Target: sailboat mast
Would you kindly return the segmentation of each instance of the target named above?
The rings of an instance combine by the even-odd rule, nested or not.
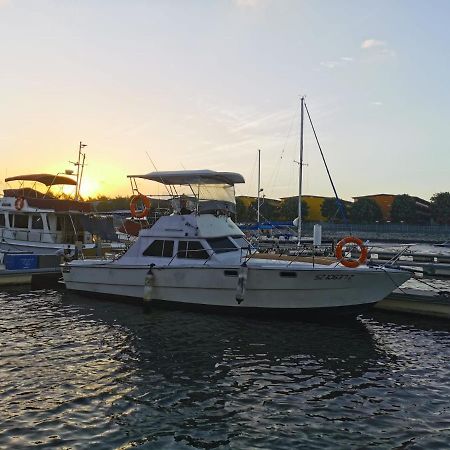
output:
[[[301,97],[300,132],[299,169],[299,184],[298,207],[298,232],[297,230],[298,238],[298,245],[300,245],[300,241],[302,233],[302,187],[303,165],[303,136],[304,114],[304,97]]]
[[[260,185],[260,179],[261,171],[260,162],[261,150],[258,149],[258,182],[257,191],[258,189],[257,196],[257,231],[259,235],[260,229],[260,194],[261,190]]]

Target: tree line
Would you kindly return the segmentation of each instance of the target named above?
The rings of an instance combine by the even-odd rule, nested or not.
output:
[[[415,199],[406,194],[396,196],[392,204],[390,214],[390,221],[396,223],[417,224],[430,223],[430,219],[436,224],[450,224],[450,192],[435,193],[431,198],[429,212],[424,212],[418,207]],[[321,213],[327,221],[337,223],[344,222],[344,215],[350,223],[374,223],[383,221],[383,214],[378,204],[370,198],[360,198],[353,203],[345,202],[340,202],[340,208],[335,198],[326,198],[321,205]],[[290,197],[279,203],[264,199],[260,200],[260,213],[261,221],[292,221],[298,217],[298,197]],[[102,195],[88,200],[95,203],[97,211],[105,212],[129,209],[131,197],[120,197],[110,198]],[[248,206],[241,198],[236,197],[236,221],[242,223],[257,222],[257,200],[252,201]],[[308,221],[309,205],[302,200],[302,219]],[[155,209],[157,205],[152,205],[151,210]]]
[[[439,224],[450,224],[450,192],[435,193],[431,198],[428,212],[417,206],[416,200],[407,194],[395,196],[390,211],[390,222],[412,224],[423,224],[433,222]],[[345,222],[344,216],[350,223],[360,223],[365,224],[383,222],[384,218],[380,206],[371,198],[359,198],[354,203],[344,202],[338,202],[333,198],[325,198],[321,206],[321,214],[327,221],[336,223]],[[292,197],[283,201],[278,205],[266,200],[260,203],[260,211],[261,221],[291,221],[298,217],[298,197]],[[248,207],[238,196],[237,200],[237,222],[255,222],[257,215],[257,201],[252,201]],[[307,221],[309,210],[308,204],[302,200],[302,219]]]

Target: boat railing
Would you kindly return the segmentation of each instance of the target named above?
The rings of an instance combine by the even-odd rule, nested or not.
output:
[[[211,249],[207,248],[197,249],[190,249],[178,251],[174,253],[174,254],[167,265],[171,265],[175,258],[179,257],[180,254],[187,254],[185,253],[196,254],[207,253],[209,257],[205,258],[198,258],[190,256],[182,257],[182,259],[189,259],[200,260],[204,259],[203,265],[206,265],[208,261],[210,261],[211,257],[215,255],[222,253],[220,252],[225,252],[229,253],[230,252],[230,247],[219,248]],[[231,251],[235,251],[240,250],[241,252],[241,261],[242,259],[242,252],[243,250],[247,251],[247,248],[237,248]]]
[[[3,239],[11,239],[23,241],[28,242],[51,243],[58,243],[60,237],[62,237],[62,233],[60,232],[45,231],[41,230],[29,229],[16,229],[4,228],[0,229],[1,233],[0,234]],[[81,235],[81,233],[73,233],[67,234],[66,232],[64,243],[68,243],[70,242],[74,243],[78,240],[84,242],[84,236]]]
[[[5,229],[7,228],[1,230],[1,234],[2,238],[9,238],[17,240],[30,242],[53,243],[57,243],[58,232],[51,232],[36,230],[22,229]],[[45,239],[49,237],[51,238],[51,240]]]

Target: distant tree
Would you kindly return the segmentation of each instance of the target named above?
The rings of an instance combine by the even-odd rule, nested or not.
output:
[[[380,208],[377,203],[373,200],[368,198],[360,198],[353,204],[350,210],[350,218],[351,222],[356,223],[373,223],[382,220],[382,213]]]
[[[281,206],[280,211],[280,218],[287,221],[292,221],[298,217],[298,197],[291,197],[284,200]],[[302,220],[306,219],[309,213],[309,207],[307,203],[302,200]]]
[[[260,198],[260,221],[262,222],[275,220],[278,212],[277,209],[271,201],[263,198]],[[248,216],[251,221],[257,221],[257,199],[251,203],[248,213]]]
[[[391,220],[394,222],[404,222],[409,224],[413,224],[418,222],[417,208],[416,202],[413,197],[406,194],[398,195],[395,197],[391,207]]]
[[[339,210],[339,206],[335,198],[325,198],[321,206],[321,212],[322,216],[326,217],[328,221],[340,221],[343,219],[342,214]],[[347,215],[347,209],[345,204],[341,200],[341,205],[343,209],[344,214]]]
[[[96,205],[96,211],[107,212],[117,210],[125,210],[130,208],[130,203],[131,197],[121,197],[119,196],[115,198],[109,198],[101,196],[94,200],[94,204]]]
[[[249,221],[248,216],[248,209],[244,202],[241,198],[237,197],[236,198],[236,218],[237,222],[243,223]]]
[[[450,192],[443,192],[434,194],[431,198],[431,211],[432,217],[437,223],[442,224],[450,224]]]

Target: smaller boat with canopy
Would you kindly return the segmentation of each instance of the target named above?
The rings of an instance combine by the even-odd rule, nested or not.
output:
[[[4,191],[0,206],[0,252],[23,252],[39,254],[54,254],[63,251],[72,255],[79,251],[93,252],[98,246],[96,240],[101,239],[107,241],[116,240],[116,235],[111,218],[95,215],[91,203],[80,200],[77,195],[73,196],[68,195],[66,189],[72,187],[78,192],[78,181],[69,176],[58,174],[39,173],[9,177],[4,180],[8,186]]]

